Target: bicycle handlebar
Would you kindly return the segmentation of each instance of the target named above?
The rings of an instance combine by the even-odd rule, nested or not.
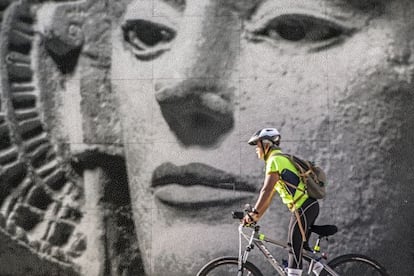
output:
[[[243,218],[245,214],[244,212],[240,211],[233,211],[232,214],[233,219],[239,219],[239,220],[243,219]]]
[[[249,204],[246,204],[244,208],[244,211],[233,211],[232,214],[233,219],[243,220],[241,219],[243,219],[245,215],[247,215],[253,220],[249,213],[259,214],[258,213],[258,211]],[[253,222],[248,224],[242,225],[245,227],[256,227],[256,222]]]
[[[258,214],[258,211],[253,207],[249,204],[246,204],[244,208],[244,211],[233,211],[232,213],[232,217],[235,219],[243,219],[243,217],[247,214],[251,213]]]

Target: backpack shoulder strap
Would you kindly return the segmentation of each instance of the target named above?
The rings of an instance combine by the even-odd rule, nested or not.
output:
[[[292,160],[293,155],[288,154],[279,152],[274,152],[276,153],[273,153],[269,156],[283,156],[291,160]]]
[[[294,166],[296,168],[299,170],[299,174],[301,174],[301,170],[297,168],[297,165],[296,164],[293,159],[294,156],[289,154],[281,153],[274,153],[270,156],[283,156],[289,159]],[[302,189],[301,189],[297,186],[290,183],[285,180],[281,179],[283,183],[287,186],[291,187],[304,193],[306,191]]]
[[[290,161],[299,172],[302,173],[306,170],[307,170],[307,166],[305,165],[304,161],[303,161],[297,157],[293,155],[284,153],[274,153],[270,156],[283,156],[289,159]]]

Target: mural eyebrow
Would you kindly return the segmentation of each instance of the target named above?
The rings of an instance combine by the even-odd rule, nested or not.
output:
[[[382,12],[387,1],[381,0],[367,0],[363,1],[357,0],[335,0],[334,3],[342,4],[350,6],[350,7],[365,13],[374,12]]]
[[[236,10],[245,12],[246,11],[250,11],[258,6],[258,5],[267,0],[215,0],[217,1],[221,1],[223,6],[227,6],[232,7]],[[163,2],[179,10],[179,11],[183,11],[185,9],[187,2],[187,0],[159,0],[157,1]]]
[[[175,8],[180,11],[183,11],[185,8],[186,4],[186,0],[160,0],[158,1],[163,2]]]

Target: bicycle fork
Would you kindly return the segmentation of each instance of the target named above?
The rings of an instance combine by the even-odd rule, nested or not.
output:
[[[247,261],[248,256],[250,252],[254,247],[256,245],[258,248],[264,255],[272,266],[277,270],[280,275],[285,275],[285,273],[284,269],[274,258],[269,251],[262,242],[257,239],[259,236],[259,228],[257,225],[253,231],[245,250],[242,255],[242,242],[241,235],[239,235],[239,247],[238,270],[238,276],[243,276],[243,271],[244,265]]]
[[[242,255],[242,236],[240,233],[241,229],[239,227],[239,248],[238,267],[238,272],[237,276],[243,276],[244,263],[246,262],[250,251],[253,249],[253,240],[255,235],[256,229],[253,232],[250,238],[247,247],[246,245],[246,250],[245,250]]]

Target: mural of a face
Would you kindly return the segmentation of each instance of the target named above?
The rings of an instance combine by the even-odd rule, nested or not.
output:
[[[119,97],[124,142],[135,224],[146,271],[150,275],[193,275],[209,259],[223,255],[235,255],[237,247],[237,222],[231,220],[229,212],[255,200],[263,178],[262,164],[246,141],[254,131],[267,126],[278,128],[282,135],[282,149],[315,160],[327,169],[330,181],[327,200],[322,201],[318,223],[336,223],[340,229],[332,254],[355,251],[370,254],[397,274],[406,275],[413,271],[412,248],[413,221],[410,183],[414,178],[411,168],[413,164],[413,72],[414,4],[409,1],[356,1],[348,0],[289,1],[285,0],[259,1],[229,1],[209,0],[155,1],[133,1],[128,4],[120,25],[112,28],[112,87]],[[285,238],[288,216],[287,209],[276,199],[262,222],[264,232],[271,236]]]
[[[337,224],[340,230],[329,247],[330,256],[351,252],[365,253],[377,259],[396,275],[412,275],[414,270],[412,255],[413,233],[413,132],[414,6],[411,0],[321,0],[309,1],[287,0],[232,0],[18,1],[0,1],[0,245],[0,272],[12,275],[47,274],[72,275],[141,275],[139,253],[143,259],[147,275],[192,275],[213,257],[237,254],[237,222],[230,219],[230,212],[254,201],[263,180],[263,163],[246,142],[253,132],[263,127],[276,127],[282,133],[282,150],[319,162],[329,175],[328,197],[322,201],[318,224],[328,223]],[[262,220],[263,232],[272,237],[285,239],[289,213],[277,198]],[[130,197],[136,232],[129,217]],[[270,274],[262,264],[258,263],[265,275]]]

